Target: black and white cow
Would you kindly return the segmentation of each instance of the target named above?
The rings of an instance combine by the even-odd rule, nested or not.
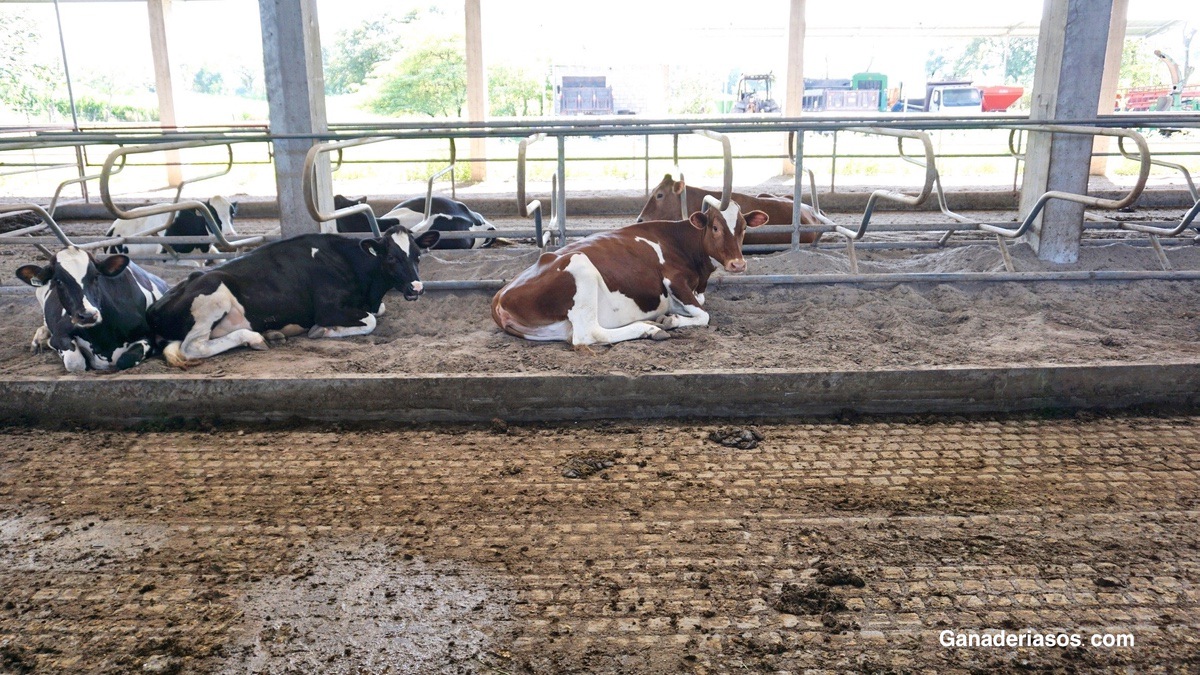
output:
[[[147,308],[167,292],[167,283],[132,263],[125,254],[112,255],[98,262],[86,251],[73,247],[58,251],[47,266],[25,265],[16,270],[17,277],[34,287],[43,312],[44,323],[36,332],[31,346],[35,353],[48,346],[57,350],[69,372],[80,372],[90,368],[98,370],[124,369],[136,366],[150,354],[152,333],[146,318]]]
[[[169,364],[180,367],[242,345],[266,350],[266,337],[290,337],[306,332],[310,338],[333,338],[369,334],[376,328],[376,317],[384,313],[383,297],[391,288],[402,292],[406,300],[417,300],[424,290],[417,271],[421,249],[433,246],[441,235],[435,230],[416,236],[401,226],[392,226],[379,239],[353,239],[334,234],[307,234],[271,243],[211,270],[194,273],[148,309],[148,318]]]
[[[207,236],[209,232],[204,217],[193,208],[174,213],[174,220],[165,230],[158,232],[158,236]],[[106,233],[107,237],[134,236],[141,232],[166,224],[172,213],[164,213],[127,220],[116,220]],[[232,223],[237,211],[237,204],[222,196],[214,196],[204,203],[226,237],[236,235]],[[121,244],[104,248],[108,254],[122,253],[135,257],[163,254],[164,248],[159,244]],[[216,246],[200,244],[175,244],[170,247],[180,254],[196,252],[217,253]],[[179,260],[180,265],[201,265],[199,260]]]
[[[413,198],[402,202],[376,221],[382,231],[394,225],[404,226],[417,235],[429,230],[442,232],[483,231],[495,231],[495,227],[481,215],[460,202],[442,197],[433,196],[430,203],[431,215],[427,222],[424,216],[425,198]],[[472,239],[446,238],[440,240],[435,249],[465,249],[491,247],[495,238],[478,238]],[[361,213],[336,219],[336,231],[344,233],[371,232],[367,217]],[[334,195],[335,210],[366,203],[368,198],[350,199],[340,195]]]

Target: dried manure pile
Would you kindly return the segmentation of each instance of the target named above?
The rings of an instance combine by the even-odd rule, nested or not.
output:
[[[284,417],[435,420],[572,419],[588,417],[780,414],[834,412],[846,409],[883,412],[999,410],[1053,406],[1107,406],[1163,402],[1190,403],[1200,385],[1200,280],[1150,279],[1131,281],[895,283],[764,285],[722,283],[719,272],[706,297],[711,326],[675,330],[671,339],[574,350],[563,343],[530,343],[502,333],[489,318],[490,291],[434,291],[411,303],[389,294],[386,311],[373,335],[337,340],[290,339],[264,352],[237,349],[180,372],[157,358],[122,374],[66,377],[55,354],[30,355],[27,347],[40,319],[31,294],[0,296],[5,320],[0,327],[0,377],[10,402],[54,394],[67,397],[94,416]],[[993,241],[926,251],[859,250],[861,275],[933,272],[1003,272],[1002,258]],[[421,260],[424,280],[509,279],[537,259],[531,247],[512,246],[483,251],[433,251]],[[749,256],[749,274],[845,275],[850,263],[843,249],[805,247],[802,251]],[[1115,240],[1085,247],[1079,263],[1054,270],[1161,270],[1152,248]],[[1184,246],[1166,249],[1174,271],[1200,270],[1200,249]],[[1049,271],[1024,244],[1011,247],[1017,272]],[[4,267],[10,271],[29,257],[25,250],[4,252]],[[188,269],[150,266],[171,283],[185,277]],[[37,413],[12,402],[4,412],[12,418]],[[121,413],[115,398],[136,397],[139,406]]]

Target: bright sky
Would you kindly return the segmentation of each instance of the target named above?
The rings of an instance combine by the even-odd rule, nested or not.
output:
[[[650,2],[643,0],[608,0],[588,3],[557,0],[482,0],[486,57],[490,63],[585,65],[665,64],[730,70],[786,72],[786,33],[789,3],[785,0]],[[929,49],[957,42],[926,37],[889,38],[869,34],[881,27],[912,26],[914,34],[941,26],[1036,24],[1041,15],[1042,0],[975,2],[967,0],[925,0],[917,4],[880,0],[814,0],[807,3],[806,74],[810,77],[844,77],[863,70],[882,71],[891,78],[921,85]],[[104,71],[121,80],[153,82],[145,5],[137,2],[62,3],[61,9],[73,78]],[[231,70],[239,63],[262,74],[258,3],[251,0],[175,0],[176,30],[172,37],[176,67]],[[332,42],[337,33],[387,12],[401,16],[411,7],[441,6],[446,16],[427,25],[431,32],[462,33],[463,0],[318,0],[318,16],[325,41]],[[1185,20],[1200,28],[1200,0],[1129,0],[1129,20]],[[0,13],[21,12],[38,19],[46,39],[42,47],[46,60],[59,62],[54,5],[0,2]],[[1178,28],[1156,38],[1165,50],[1181,50]],[[839,37],[821,37],[832,32],[844,34]]]

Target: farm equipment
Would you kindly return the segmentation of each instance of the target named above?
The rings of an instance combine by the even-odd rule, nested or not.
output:
[[[779,112],[780,108],[772,95],[773,73],[754,75],[742,75],[738,82],[737,93],[737,100],[733,103],[732,111],[736,113],[768,113]]]
[[[859,73],[848,79],[821,79],[805,78],[802,107],[804,111],[815,112],[842,111],[880,111],[882,99],[885,104],[886,77],[876,73]]]
[[[967,114],[985,112],[1004,112],[1024,94],[1024,88],[1016,86],[975,87],[970,81],[956,81],[939,81],[927,83],[925,96],[921,98],[899,99],[891,109],[895,112],[926,112],[948,114]]]

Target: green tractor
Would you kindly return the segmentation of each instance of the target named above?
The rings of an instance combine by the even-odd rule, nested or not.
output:
[[[738,82],[737,93],[737,98],[731,110],[736,113],[772,113],[779,112],[781,108],[772,96],[771,90],[774,77],[772,73],[756,75],[742,75]]]

